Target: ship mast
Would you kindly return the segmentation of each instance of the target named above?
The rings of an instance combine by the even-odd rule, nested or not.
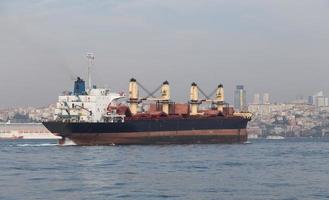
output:
[[[93,53],[87,53],[86,58],[87,56],[88,62],[88,89],[90,90],[92,89],[91,76],[91,68],[95,59],[95,57]]]

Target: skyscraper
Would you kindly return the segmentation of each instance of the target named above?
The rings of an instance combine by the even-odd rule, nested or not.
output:
[[[270,104],[270,98],[269,93],[264,93],[263,96],[263,104]]]
[[[234,93],[234,106],[235,110],[240,111],[247,111],[246,98],[246,90],[245,90],[243,85],[238,85],[237,84],[236,89]]]
[[[259,104],[260,104],[260,95],[261,94],[258,93],[254,94],[253,99],[253,100],[252,104],[256,104],[254,105]]]
[[[312,96],[312,104],[316,106],[317,107],[327,107],[329,105],[328,102],[328,98],[324,96],[324,95],[323,91],[321,91]]]

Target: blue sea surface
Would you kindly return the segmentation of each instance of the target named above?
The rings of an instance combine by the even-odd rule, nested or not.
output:
[[[66,199],[90,199],[94,200],[105,199],[217,199],[269,200],[274,199],[282,200],[307,199],[329,199],[329,139],[301,138],[280,140],[252,140],[250,144],[219,145],[188,145],[114,146],[57,146],[55,141],[36,140],[0,141],[0,200],[37,199],[52,199],[57,200]]]

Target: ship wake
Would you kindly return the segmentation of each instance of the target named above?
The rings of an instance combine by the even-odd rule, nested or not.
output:
[[[54,146],[58,146],[58,144],[50,143],[42,143],[40,144],[18,144],[15,146],[22,147],[45,147]]]

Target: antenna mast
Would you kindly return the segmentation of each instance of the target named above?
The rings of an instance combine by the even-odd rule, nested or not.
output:
[[[95,57],[93,53],[87,53],[86,58],[87,56],[88,62],[88,89],[90,90],[92,89],[91,76],[91,68],[95,59]]]

